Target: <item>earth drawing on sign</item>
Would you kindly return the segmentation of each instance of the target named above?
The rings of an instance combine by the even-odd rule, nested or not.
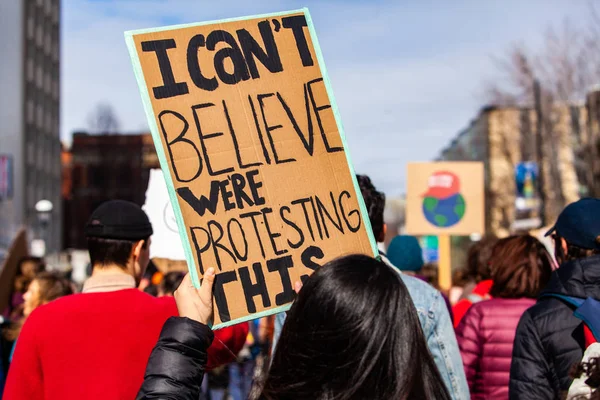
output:
[[[423,196],[423,212],[426,220],[436,227],[445,228],[450,227],[461,221],[465,214],[466,206],[464,198],[460,192],[460,182],[457,176],[451,172],[445,171],[439,171],[431,175],[428,180],[428,190]]]

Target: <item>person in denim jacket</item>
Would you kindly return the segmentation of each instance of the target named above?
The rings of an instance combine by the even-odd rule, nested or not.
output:
[[[396,268],[392,268],[400,274],[404,283],[407,287],[416,309],[427,344],[447,388],[453,400],[469,400],[469,391],[458,346],[449,312],[441,293],[425,282],[417,278],[402,273]],[[364,199],[375,238],[381,243],[385,236],[386,226],[383,220],[383,215],[385,203],[385,195],[377,191],[367,175],[357,175],[358,182]],[[274,350],[286,317],[286,313],[281,313],[276,316],[273,348]],[[393,267],[383,252],[380,251],[381,260]]]

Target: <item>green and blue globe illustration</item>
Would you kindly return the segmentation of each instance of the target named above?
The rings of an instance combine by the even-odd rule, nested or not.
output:
[[[423,213],[428,222],[437,227],[445,228],[450,227],[458,223],[463,217],[465,215],[466,207],[465,201],[463,197],[460,193],[458,193],[446,198],[438,198],[430,196],[424,197],[423,202]]]

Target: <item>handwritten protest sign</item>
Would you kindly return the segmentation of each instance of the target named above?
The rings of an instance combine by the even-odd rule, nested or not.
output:
[[[435,162],[431,163],[408,163],[408,174],[406,208],[407,221],[406,226],[407,233],[418,235],[469,235],[473,233],[484,233],[485,224],[484,207],[484,177],[483,164],[479,162]]]
[[[126,39],[171,200],[193,281],[196,286],[207,268],[214,267],[217,273],[214,289],[216,328],[285,310],[294,298],[293,283],[307,278],[317,267],[338,256],[353,253],[375,255],[377,250],[346,148],[340,120],[308,10],[138,31],[126,32]]]

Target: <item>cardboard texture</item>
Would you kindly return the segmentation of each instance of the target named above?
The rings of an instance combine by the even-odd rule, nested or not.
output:
[[[407,179],[406,220],[406,233],[414,235],[469,235],[473,233],[483,234],[485,229],[484,198],[484,170],[483,163],[477,162],[435,162],[431,163],[408,163]]]
[[[376,246],[347,152],[340,120],[308,10],[130,32],[125,35],[178,225],[191,275],[196,287],[206,269],[213,266],[217,274],[214,288],[215,308],[214,329],[286,310],[294,298],[293,283],[308,277],[317,267],[334,258],[353,253],[377,255]]]
[[[4,261],[0,275],[0,312],[3,312],[9,304],[10,298],[13,291],[14,281],[18,271],[19,261],[23,258],[28,256],[27,234],[25,229],[21,228],[15,237]]]

